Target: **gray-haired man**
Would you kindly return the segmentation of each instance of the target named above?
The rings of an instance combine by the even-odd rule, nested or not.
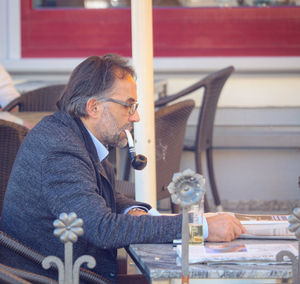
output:
[[[181,237],[181,216],[152,216],[147,212],[152,206],[129,199],[114,191],[114,175],[111,165],[105,159],[108,153],[106,146],[126,147],[127,140],[124,130],[131,130],[134,122],[138,122],[140,118],[137,109],[137,95],[134,71],[121,56],[113,55],[106,55],[102,57],[93,56],[88,58],[75,68],[58,104],[59,110],[52,115],[45,118],[33,129],[29,132],[22,145],[16,159],[7,188],[1,222],[1,229],[44,255],[56,255],[63,258],[63,245],[53,235],[52,222],[63,212],[75,212],[84,222],[83,228],[85,233],[74,246],[74,259],[83,254],[93,255],[96,259],[97,265],[94,271],[115,282],[117,273],[116,249],[134,243],[159,243],[168,242]],[[244,230],[238,220],[227,214],[207,218],[209,233],[208,240],[229,241],[241,234]],[[0,261],[9,265],[16,266],[54,277],[51,273],[6,250],[1,248],[0,253]]]

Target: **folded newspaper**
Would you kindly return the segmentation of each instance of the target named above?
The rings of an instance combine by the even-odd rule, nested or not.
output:
[[[191,264],[195,263],[226,262],[232,262],[236,261],[241,262],[261,262],[265,261],[272,262],[276,262],[276,256],[278,252],[283,250],[292,252],[294,255],[298,255],[298,252],[294,245],[288,244],[267,244],[244,244],[232,242],[228,242],[224,243],[207,243],[203,246],[199,245],[189,245],[189,263]],[[181,245],[178,245],[176,249],[179,257],[181,257]],[[283,261],[289,262],[289,258]]]
[[[288,218],[289,215],[280,215],[252,214],[244,214],[229,212],[225,212],[231,214],[240,220],[243,225],[247,231],[247,234],[242,234],[237,238],[244,239],[288,239],[295,240],[296,238],[295,233],[289,231],[288,228],[289,225]],[[205,217],[216,215],[223,212],[217,213],[205,213]],[[172,242],[177,244],[181,244],[181,239],[177,239]]]
[[[224,212],[231,214],[237,218],[243,225],[247,231],[247,234],[242,234],[239,238],[269,239],[296,239],[295,234],[289,231],[288,228],[289,224],[288,219],[289,215],[275,214],[245,214],[229,212]],[[206,213],[205,216],[207,217],[219,214],[223,212],[216,213]]]
[[[295,234],[289,231],[288,228],[289,225],[288,218],[289,215],[266,215],[262,214],[260,215],[252,214],[248,214],[230,213],[237,217],[243,225],[247,231],[247,234],[240,235],[240,238],[254,238],[287,239],[296,239]]]

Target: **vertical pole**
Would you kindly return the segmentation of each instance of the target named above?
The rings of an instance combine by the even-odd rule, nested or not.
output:
[[[11,0],[9,1],[8,2],[8,22],[7,20],[9,30],[8,31],[8,58],[11,59],[20,59],[21,57],[21,0]]]
[[[182,275],[182,284],[188,284],[189,282],[189,242],[188,215],[188,208],[183,206],[182,211],[182,245],[181,249],[182,249],[181,255]]]
[[[296,284],[300,284],[300,241],[298,238],[298,256],[296,256],[295,261],[296,271],[293,271],[295,275],[295,276],[293,275],[294,280],[293,284],[295,282]]]
[[[65,269],[64,274],[65,272],[64,280],[64,284],[72,284],[73,282],[73,278],[72,280],[73,274],[73,244],[71,241],[67,241],[65,244],[65,249],[64,253],[65,253],[64,261],[65,265]]]
[[[148,160],[146,168],[141,171],[135,171],[136,200],[146,202],[156,208],[156,175],[155,142],[155,130],[154,107],[154,96],[153,61],[153,46],[152,23],[152,0],[131,0],[131,7],[132,39],[132,53],[133,65],[137,74],[137,88],[141,121],[134,126],[135,136],[135,144],[137,154],[142,154],[146,156]]]

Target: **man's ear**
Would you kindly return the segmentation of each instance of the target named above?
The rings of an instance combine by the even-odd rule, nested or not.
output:
[[[92,98],[88,100],[86,106],[86,111],[89,116],[94,118],[98,117],[98,116],[100,112],[100,108],[99,101],[97,99],[93,98]]]

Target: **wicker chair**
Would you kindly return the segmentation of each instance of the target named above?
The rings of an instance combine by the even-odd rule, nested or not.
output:
[[[30,260],[34,264],[41,268],[42,262],[45,257],[34,250],[25,245],[11,237],[4,232],[0,231],[0,251],[2,246],[11,250],[20,255]],[[56,283],[56,282],[47,277],[40,275],[28,272],[18,269],[10,267],[6,267],[6,271],[8,271],[11,273],[29,281],[33,281],[33,283]],[[84,268],[80,268],[80,279],[88,283],[107,284],[112,283],[103,277]],[[50,269],[57,271],[57,266],[52,264]]]
[[[182,152],[187,121],[195,105],[194,100],[186,100],[164,107],[156,111],[155,116],[155,125],[156,147],[156,178],[157,200],[161,200],[170,197],[169,191],[167,190],[167,186],[171,181],[174,173],[178,172],[180,169],[181,154]],[[130,165],[126,164],[124,180],[129,180],[129,173]],[[172,202],[172,212],[176,212],[177,208],[174,207]],[[129,196],[134,198],[134,192]]]
[[[16,155],[21,144],[25,136],[28,132],[27,128],[21,125],[15,123],[0,119],[0,214],[1,212],[6,188],[11,171]]]
[[[36,111],[55,111],[57,108],[56,103],[62,92],[65,86],[66,85],[53,85],[51,86],[47,86],[23,93],[22,95],[14,100],[5,107],[2,111],[10,111],[18,106],[20,112],[31,111],[31,112]]]
[[[209,181],[215,205],[218,211],[222,211],[222,208],[216,184],[215,179],[213,165],[213,148],[212,144],[214,120],[218,102],[221,92],[226,81],[234,70],[234,67],[231,66],[211,74],[187,88],[175,94],[162,98],[155,102],[155,107],[162,107],[203,87],[204,88],[204,92],[201,109],[199,113],[196,133],[194,141],[185,141],[184,150],[193,151],[195,154],[196,169],[198,173],[203,174],[201,154],[206,151],[206,157]],[[209,206],[206,197],[205,199],[205,207],[206,211],[209,211]]]
[[[32,282],[28,282],[28,281],[21,278],[12,273],[5,268],[7,267],[2,267],[1,263],[0,265],[0,281],[1,283],[14,284],[29,284]]]
[[[1,283],[18,284],[28,284],[33,283],[50,284],[54,284],[58,283],[56,280],[40,275],[23,270],[0,264],[0,279]]]

